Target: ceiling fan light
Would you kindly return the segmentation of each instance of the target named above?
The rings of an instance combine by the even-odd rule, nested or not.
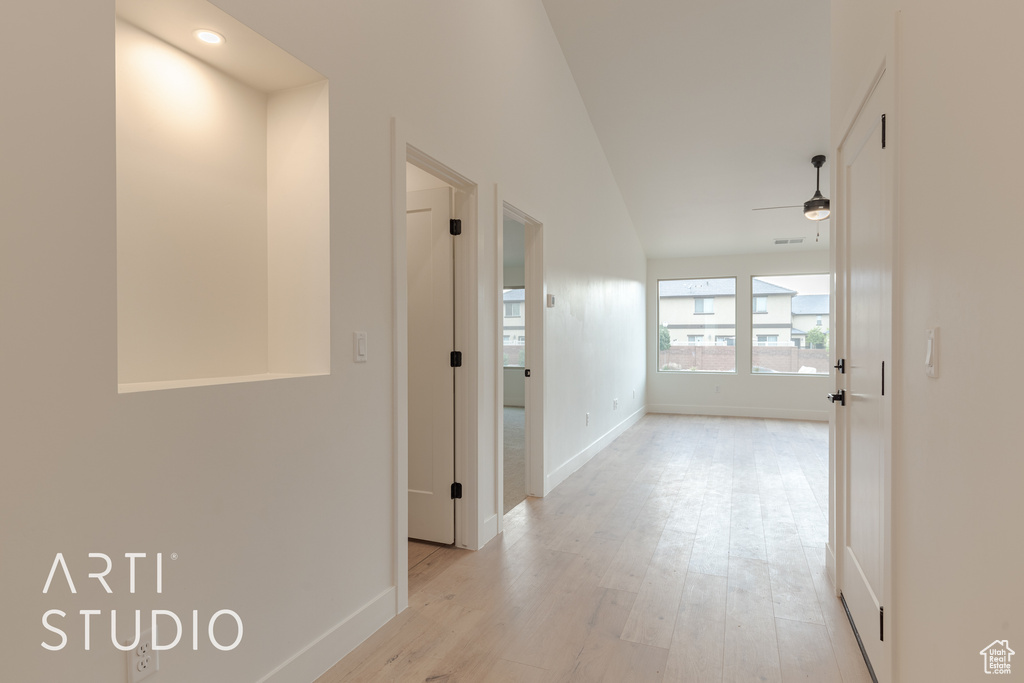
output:
[[[812,198],[804,203],[804,209],[805,217],[814,221],[820,221],[829,217],[830,213],[830,202],[828,198],[823,197],[820,191],[820,170],[827,158],[823,155],[815,155],[812,159],[812,164],[816,169],[816,190]]]
[[[816,190],[815,194],[811,199],[804,203],[804,213],[807,218],[811,220],[818,221],[828,218],[830,214],[830,201],[821,195],[820,190]]]

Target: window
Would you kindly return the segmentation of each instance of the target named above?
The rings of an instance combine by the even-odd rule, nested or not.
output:
[[[775,276],[756,277],[752,279],[752,335],[751,372],[756,373],[780,373],[810,375],[827,375],[830,371],[828,344],[829,278],[827,274]]]
[[[664,280],[659,282],[658,323],[658,367],[660,372],[736,372],[735,347],[736,278]]]
[[[525,288],[508,288],[503,290],[504,311],[503,348],[503,366],[508,367],[525,367],[526,358],[524,305],[525,301]]]

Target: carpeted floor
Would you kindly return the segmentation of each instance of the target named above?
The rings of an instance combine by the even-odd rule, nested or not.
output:
[[[525,475],[525,409],[520,407],[504,407],[504,513],[507,513],[526,498]]]

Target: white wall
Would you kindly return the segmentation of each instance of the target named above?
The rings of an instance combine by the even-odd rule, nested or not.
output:
[[[831,376],[754,374],[750,372],[751,345],[751,278],[757,276],[829,273],[828,251],[802,251],[750,255],[648,260],[647,317],[648,342],[646,352],[648,379],[647,408],[652,412],[828,420],[830,406],[824,397],[829,390]],[[738,323],[736,330],[736,373],[675,373],[658,371],[658,281],[668,279],[737,277],[736,315]]]
[[[898,134],[898,252],[896,262],[893,452],[893,592],[892,621],[895,682],[984,680],[980,650],[995,639],[1006,639],[1019,654],[1024,638],[1024,594],[1019,587],[1024,557],[1024,498],[1019,494],[1024,475],[1018,426],[1020,407],[1012,393],[1024,378],[1024,371],[1012,358],[1015,341],[1024,335],[1023,319],[1014,313],[1020,296],[1024,209],[1021,203],[984,200],[1019,195],[1024,137],[1019,121],[1024,92],[1005,84],[1017,82],[1024,60],[1019,28],[1024,19],[1024,6],[1014,0],[986,0],[974,3],[927,0],[833,0],[832,144],[837,146],[843,120],[851,116],[856,94],[875,71],[892,37],[896,9],[902,9],[897,68],[898,106],[891,122]],[[939,378],[926,378],[923,366],[925,329],[940,325]],[[998,330],[989,344],[978,344],[977,329]]]
[[[479,184],[479,298],[491,308],[501,281],[495,263],[495,184],[506,199],[544,222],[546,288],[558,296],[558,307],[546,310],[546,450],[549,470],[566,471],[643,404],[645,258],[540,2],[340,3],[317,0],[222,0],[220,5],[331,79],[331,374],[326,376],[117,395],[117,292],[113,41],[113,3],[12,4],[1,25],[4,150],[0,160],[0,273],[2,460],[0,464],[0,605],[0,643],[5,677],[20,681],[112,682],[123,678],[124,656],[101,642],[109,610],[169,608],[184,616],[231,607],[245,620],[245,640],[232,654],[182,645],[161,656],[160,681],[255,681],[326,636],[273,680],[308,681],[394,611],[392,357],[391,119],[396,116],[410,142]],[[94,626],[94,648],[83,652],[81,617],[67,618],[70,645],[59,654],[44,651],[41,614],[49,608],[105,610]],[[480,390],[482,423],[476,455],[494,460],[495,369]],[[40,591],[56,552],[65,552],[80,592]],[[100,569],[88,552],[114,555],[111,596],[84,575]],[[496,355],[495,311],[480,317],[480,353]],[[128,594],[125,552],[144,552],[137,594]],[[369,362],[351,363],[352,331],[368,332]],[[163,595],[154,594],[152,554],[179,555],[165,562]],[[25,26],[45,27],[45,47],[34,33]]]
[[[504,406],[515,407],[525,407],[525,402],[526,384],[524,370],[523,368],[516,368],[504,368],[504,382],[503,386]]]
[[[304,374],[320,374],[330,371],[330,203],[328,83],[321,82],[271,93],[267,102],[267,157],[268,327],[268,367],[270,371]]]
[[[125,22],[118,21],[117,161],[118,181],[118,345],[120,382],[127,383],[267,373],[267,96]]]

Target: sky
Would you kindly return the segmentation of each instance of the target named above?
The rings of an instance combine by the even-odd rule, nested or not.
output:
[[[758,276],[757,279],[772,284],[796,291],[801,295],[810,294],[830,294],[830,274],[819,274],[817,275],[776,276],[764,277]]]

